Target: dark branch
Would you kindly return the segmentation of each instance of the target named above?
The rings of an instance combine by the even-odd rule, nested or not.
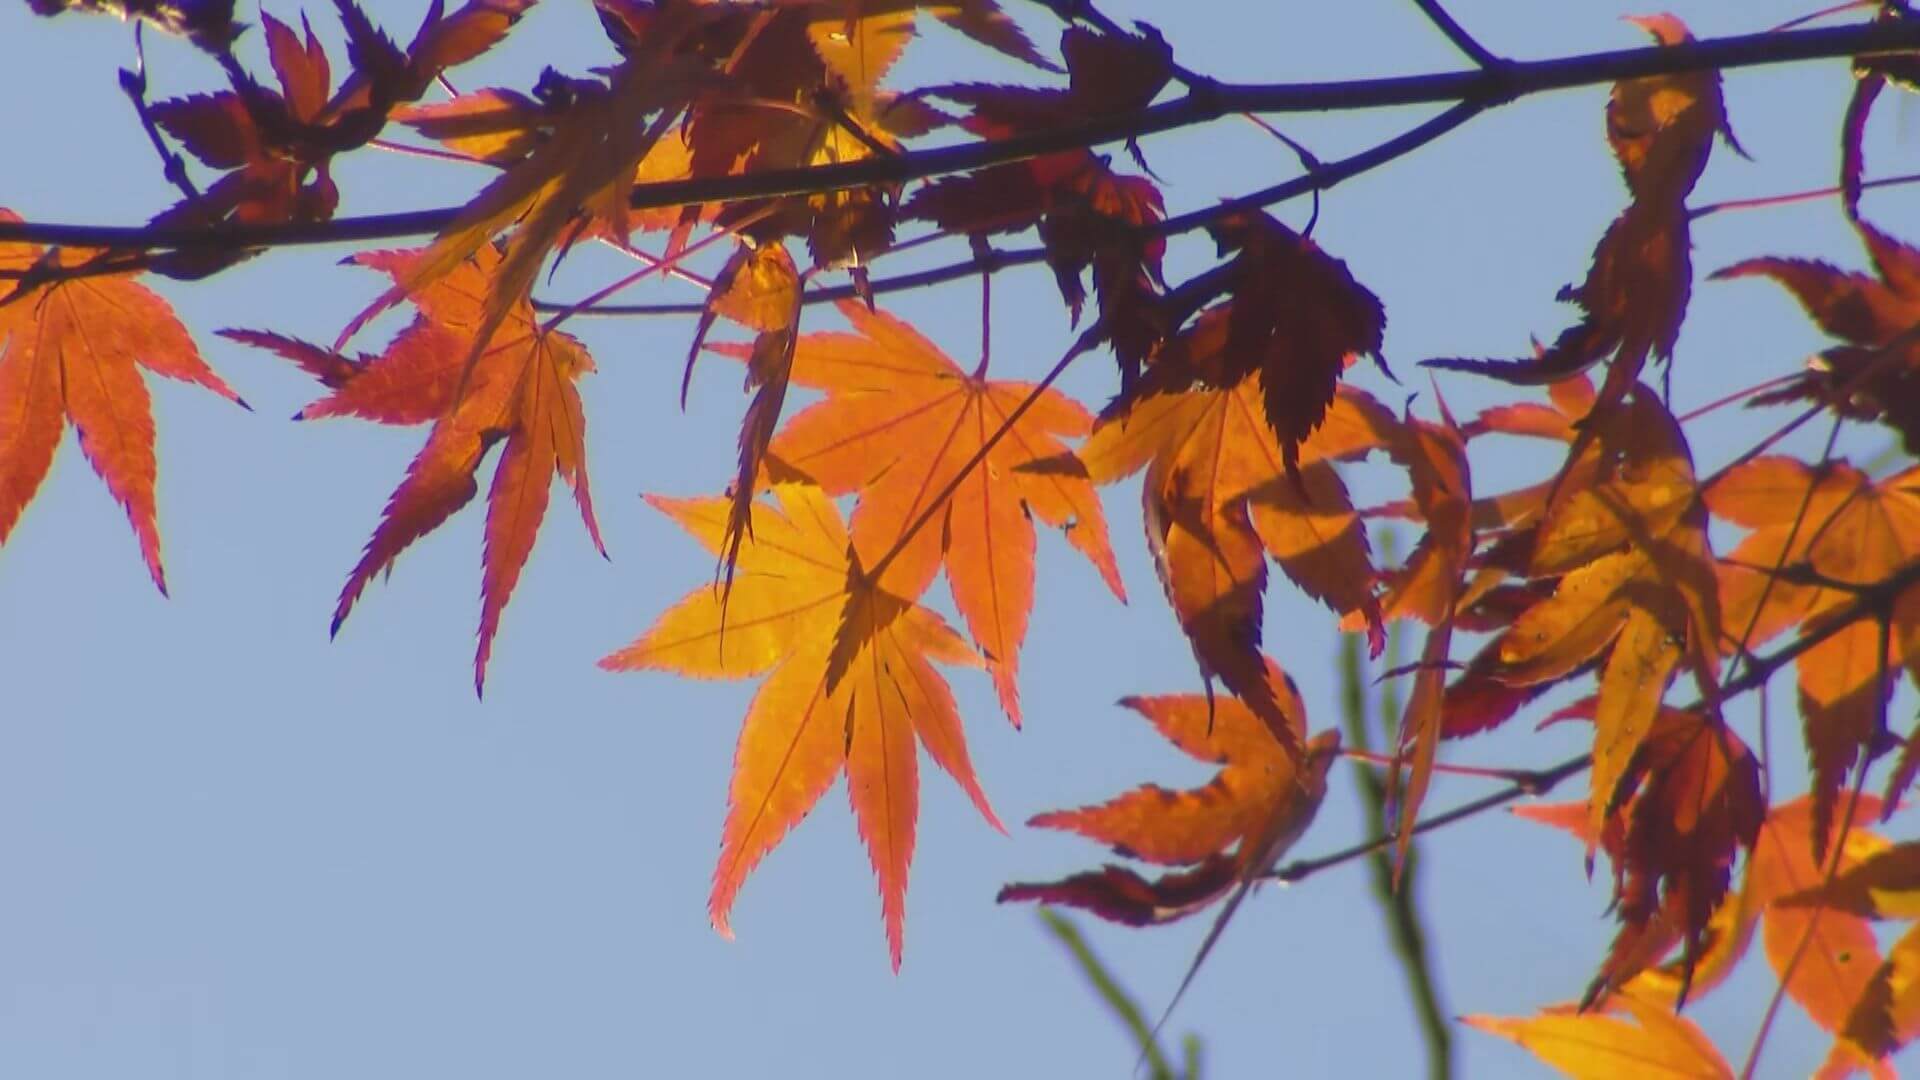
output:
[[[1486,106],[1471,102],[1459,104],[1393,138],[1351,156],[1321,166],[1289,180],[1203,209],[1168,218],[1150,228],[1155,235],[1172,235],[1195,230],[1233,213],[1270,206],[1307,193],[1322,191],[1418,149],[1484,111]],[[1011,250],[990,249],[963,261],[871,281],[871,289],[875,295],[924,287],[969,277],[975,274],[1043,262],[1047,253],[1044,246]],[[582,315],[677,315],[698,313],[704,309],[699,303],[605,305],[581,308]],[[808,291],[803,302],[809,305],[859,297],[853,285],[842,285]],[[568,306],[536,301],[536,309],[553,310]]]
[[[1240,112],[1338,111],[1437,103],[1497,103],[1536,93],[1638,77],[1920,49],[1920,20],[1895,20],[1857,26],[1755,34],[1506,64],[1500,68],[1322,83],[1246,84],[1218,83],[1141,111],[1094,119],[1082,124],[1003,139],[933,148],[895,157],[731,176],[636,185],[630,202],[634,208],[661,208],[712,202],[808,194],[939,176],[1168,131]],[[381,239],[437,232],[456,219],[459,207],[337,219],[327,222],[193,227],[107,227],[44,223],[0,223],[0,241],[134,248],[232,249]]]
[[[1438,0],[1412,0],[1434,26],[1441,31],[1456,48],[1484,70],[1503,67],[1507,62],[1494,55],[1482,45],[1457,22]]]

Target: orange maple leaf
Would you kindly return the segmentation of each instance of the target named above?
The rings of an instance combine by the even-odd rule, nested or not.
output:
[[[1291,730],[1289,739],[1278,738],[1266,721],[1237,699],[1215,703],[1208,694],[1123,699],[1121,704],[1139,713],[1179,749],[1198,760],[1220,763],[1221,769],[1205,787],[1176,792],[1148,783],[1100,805],[1037,815],[1029,825],[1068,831],[1111,845],[1118,854],[1162,865],[1196,865],[1149,881],[1126,867],[1111,865],[1054,882],[1009,884],[999,892],[997,902],[1036,901],[1082,907],[1106,919],[1133,925],[1159,924],[1182,918],[1225,896],[1225,902],[1160,1020],[1164,1025],[1243,900],[1310,825],[1326,792],[1326,772],[1339,752],[1339,732],[1330,730],[1305,739],[1305,710],[1292,679],[1268,660],[1264,663]]]
[[[1812,833],[1815,805],[1804,797],[1774,807],[1758,837],[1747,870],[1747,903],[1762,914],[1762,936],[1768,961],[1778,976],[1794,965],[1785,990],[1821,1028],[1839,1037],[1831,1061],[1871,1066],[1879,1056],[1848,1035],[1849,1020],[1881,962],[1880,951],[1867,917],[1877,912],[1829,902],[1856,888],[1872,894],[1870,885],[1886,869],[1890,846],[1886,840],[1857,827],[1849,831],[1840,854],[1833,892],[1821,888],[1827,869],[1815,861]],[[1879,801],[1863,795],[1859,809],[1863,816],[1881,812]],[[1875,1074],[1893,1075],[1888,1068],[1874,1067]]]
[[[832,494],[860,493],[851,521],[852,540],[863,565],[878,568],[885,559],[890,589],[917,597],[944,565],[960,615],[986,656],[1004,710],[1018,724],[1017,661],[1033,602],[1035,531],[1029,515],[1066,530],[1067,541],[1089,559],[1115,594],[1125,599],[1098,496],[1085,478],[1034,472],[1021,466],[1067,453],[1061,437],[1085,434],[1092,420],[1080,406],[1057,392],[1046,390],[964,478],[961,472],[1031,394],[1031,384],[988,380],[982,372],[968,373],[900,319],[848,302],[839,307],[856,332],[805,334],[792,352],[792,383],[827,391],[827,397],[792,417],[771,443],[769,454],[778,467],[809,478]],[[740,359],[750,354],[736,346],[717,350]],[[887,561],[906,533],[929,517]],[[958,480],[944,506],[934,501]]]
[[[1097,484],[1110,484],[1143,469],[1149,545],[1163,584],[1205,676],[1219,678],[1285,734],[1259,649],[1268,554],[1309,595],[1366,624],[1376,653],[1385,645],[1380,610],[1373,593],[1375,575],[1365,531],[1333,463],[1390,443],[1399,427],[1390,413],[1361,391],[1341,390],[1322,424],[1298,449],[1297,480],[1287,475],[1286,453],[1264,416],[1262,374],[1247,375],[1226,390],[1205,381],[1182,387],[1169,374],[1181,361],[1162,357],[1143,381],[1143,392],[1121,410],[1101,419],[1073,462],[1057,465],[1060,470],[1079,468]],[[1228,331],[1225,309],[1214,309],[1170,346],[1192,355],[1215,356]],[[1156,385],[1162,379],[1175,383],[1169,390]]]
[[[487,451],[501,439],[506,442],[489,491],[475,688],[481,690],[497,624],[518,580],[547,507],[551,480],[556,475],[571,485],[590,538],[604,557],[605,551],[593,512],[586,468],[585,418],[575,381],[594,367],[584,347],[569,335],[543,329],[524,300],[508,311],[503,331],[483,347],[476,344],[490,282],[502,259],[497,247],[485,245],[473,257],[413,296],[420,314],[379,356],[352,362],[311,345],[248,332],[226,331],[227,336],[281,353],[327,384],[334,392],[299,412],[299,420],[346,414],[397,426],[434,422],[426,443],[389,499],[381,521],[344,586],[331,623],[337,632],[367,585],[414,542],[436,528],[477,494],[475,473]],[[390,251],[359,254],[352,260],[404,281],[419,252]],[[467,357],[477,357],[469,373]]]
[[[49,471],[66,420],[77,430],[82,452],[126,512],[153,582],[166,593],[157,520],[155,434],[149,396],[138,369],[200,385],[239,404],[245,404],[209,367],[167,302],[134,281],[135,273],[103,272],[93,264],[112,253],[68,247],[45,250],[27,243],[0,243],[0,269],[23,274],[0,299],[0,544],[5,541]],[[11,211],[0,209],[0,221],[20,222]]]
[[[1530,570],[1537,577],[1560,575],[1553,596],[1520,613],[1494,646],[1498,660],[1491,676],[1512,687],[1536,686],[1573,676],[1607,649],[1595,712],[1594,776],[1590,811],[1597,826],[1679,667],[1689,662],[1705,694],[1712,693],[1721,618],[1706,530],[1706,513],[1698,498],[1690,453],[1681,428],[1644,384],[1626,402],[1605,412],[1589,429],[1591,442],[1566,468],[1562,489],[1534,531]]]
[[[1585,1009],[1571,1005],[1553,1006],[1528,1019],[1472,1015],[1461,1018],[1464,1023],[1518,1043],[1572,1080],[1611,1080],[1619,1076],[1671,1077],[1675,1080],[1733,1080],[1733,1070],[1698,1026],[1660,1006],[1624,994],[1611,996],[1597,1008]]]
[[[1819,470],[1792,459],[1767,455],[1730,471],[1705,494],[1713,514],[1753,530],[1719,566],[1725,631],[1752,647],[1797,624],[1803,634],[1814,628],[1826,629],[1861,597],[1857,590],[1884,581],[1920,557],[1920,467],[1876,482],[1849,464],[1831,463]],[[1885,703],[1899,665],[1920,666],[1920,588],[1908,588],[1891,604],[1885,657],[1880,656],[1883,629],[1878,618],[1858,613],[1847,625],[1800,655],[1796,662],[1806,739],[1813,772],[1813,838],[1816,855],[1824,850],[1836,797],[1860,752],[1876,752],[1885,738]],[[1920,771],[1920,737],[1910,741],[1887,789],[1891,803]]]
[[[1804,797],[1773,807],[1757,834],[1738,890],[1725,897],[1707,925],[1692,969],[1685,956],[1661,966],[1644,966],[1682,940],[1682,929],[1663,912],[1656,915],[1629,952],[1615,952],[1601,976],[1605,985],[1619,984],[1619,992],[1670,1009],[1688,998],[1695,1000],[1726,979],[1744,957],[1757,927],[1762,929],[1766,955],[1777,976],[1799,955],[1786,991],[1822,1027],[1839,1036],[1827,1066],[1835,1075],[1866,1067],[1878,1077],[1892,1072],[1845,1032],[1881,956],[1867,917],[1920,914],[1913,897],[1920,894],[1920,845],[1891,846],[1862,828],[1850,831],[1836,881],[1819,888],[1825,872],[1811,857],[1811,803]],[[1631,806],[1616,807],[1601,833],[1594,833],[1585,802],[1516,807],[1514,814],[1564,830],[1607,852],[1620,874],[1626,854]],[[1866,796],[1860,805],[1864,813],[1879,812],[1879,800]]]
[[[914,850],[918,792],[915,740],[958,782],[991,826],[1001,828],[976,780],[951,692],[931,661],[978,666],[981,660],[938,615],[869,579],[828,495],[810,484],[778,484],[772,489],[778,509],[756,500],[731,593],[724,601],[715,589],[698,589],[666,612],[638,640],[600,661],[607,670],[665,670],[701,678],[740,678],[771,671],[750,704],[737,749],[721,852],[708,905],[713,925],[729,937],[731,905],[746,878],[845,769],[854,813],[880,883],[885,929],[895,970],[901,961],[908,870]],[[717,556],[727,542],[731,503],[726,497],[688,500],[648,498]]]

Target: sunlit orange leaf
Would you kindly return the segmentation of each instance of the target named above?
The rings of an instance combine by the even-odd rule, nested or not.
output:
[[[1817,906],[1866,918],[1920,919],[1920,842],[1907,842],[1891,845],[1881,842],[1871,844],[1866,852],[1857,851],[1856,837],[1872,835],[1857,830],[1849,834],[1849,842],[1840,872],[1831,883],[1789,895],[1782,901],[1784,907]],[[1862,796],[1862,813],[1874,813],[1876,800]]]
[[[1522,612],[1497,642],[1498,660],[1493,676],[1513,686],[1534,686],[1566,679],[1607,650],[1597,700],[1591,811],[1596,828],[1639,743],[1650,729],[1670,680],[1684,662],[1691,665],[1705,693],[1716,667],[1720,619],[1718,595],[1689,449],[1679,426],[1644,385],[1628,401],[1608,410],[1590,429],[1594,438],[1562,476],[1562,489],[1536,528],[1531,563],[1535,575],[1562,574],[1551,598]]]
[[[1016,673],[1033,601],[1035,534],[1031,516],[1065,530],[1066,540],[1089,559],[1115,594],[1124,597],[1097,494],[1085,478],[1022,469],[1026,463],[1067,453],[1059,438],[1086,433],[1092,419],[1076,403],[1054,391],[1044,392],[955,489],[945,505],[934,501],[1011,417],[1032,390],[1031,384],[997,381],[961,369],[940,349],[900,320],[849,301],[839,308],[856,333],[816,333],[800,337],[792,358],[792,382],[827,391],[827,398],[795,415],[772,441],[769,456],[836,495],[857,492],[861,497],[851,519],[851,537],[864,566],[876,567],[922,517],[931,515],[885,568],[886,587],[904,595],[919,595],[944,565],[960,613],[985,654],[1005,711],[1019,721]],[[726,354],[742,358],[744,350],[728,347]]]
[[[1384,446],[1397,436],[1398,424],[1377,402],[1358,390],[1341,390],[1321,426],[1300,448],[1300,484],[1287,477],[1282,449],[1263,415],[1259,375],[1226,390],[1200,382],[1142,394],[1122,411],[1101,419],[1077,456],[1094,482],[1107,485],[1145,468],[1148,540],[1164,585],[1205,675],[1220,677],[1232,691],[1270,713],[1274,706],[1258,651],[1267,554],[1305,591],[1368,628],[1377,652],[1384,642],[1368,540],[1332,462]],[[1203,359],[1216,355],[1226,329],[1225,311],[1214,309],[1178,340]],[[1164,359],[1149,374],[1149,385],[1174,363]]]
[[[593,512],[586,469],[584,415],[575,381],[594,367],[584,348],[568,334],[543,330],[524,301],[509,311],[505,328],[486,346],[477,345],[490,281],[502,257],[491,245],[414,297],[420,315],[379,356],[354,363],[316,347],[255,334],[228,335],[274,349],[321,379],[334,392],[301,411],[302,420],[346,414],[387,424],[435,423],[426,443],[391,496],[380,523],[344,587],[332,621],[336,633],[371,579],[389,570],[402,551],[441,524],[476,495],[475,473],[490,447],[505,440],[489,494],[475,686],[480,690],[499,618],[516,585],[548,505],[549,487],[555,476],[571,485],[590,538],[604,554]],[[419,253],[392,251],[361,254],[353,261],[404,280]],[[468,356],[478,357],[468,374]]]
[[[1859,598],[1847,585],[1870,586],[1899,571],[1920,554],[1920,469],[1910,469],[1877,483],[1850,465],[1832,462],[1820,470],[1788,458],[1762,457],[1729,472],[1706,496],[1714,514],[1755,530],[1725,558],[1720,570],[1726,633],[1739,636],[1751,628],[1749,649],[1798,622],[1804,631],[1826,625]],[[1799,657],[1796,668],[1814,778],[1813,830],[1816,858],[1824,849],[1838,792],[1859,754],[1885,738],[1884,705],[1899,667],[1920,659],[1920,589],[1907,589],[1894,605],[1886,658],[1879,657],[1882,628],[1872,616],[1861,616]],[[1912,750],[1895,772],[1887,797],[1893,801],[1911,779]]]
[[[1247,895],[1310,825],[1326,792],[1326,772],[1339,751],[1339,732],[1328,730],[1306,739],[1306,713],[1291,679],[1269,661],[1265,665],[1288,718],[1291,738],[1283,743],[1262,718],[1234,698],[1216,702],[1204,694],[1126,700],[1121,703],[1136,710],[1179,748],[1196,759],[1220,762],[1222,770],[1203,788],[1175,792],[1148,783],[1101,805],[1038,815],[1029,825],[1068,830],[1111,845],[1118,854],[1163,864],[1199,864],[1196,868],[1148,881],[1127,868],[1112,865],[1055,882],[1010,884],[1001,890],[998,901],[1040,901],[1081,907],[1110,920],[1139,926],[1184,918],[1224,894],[1227,898],[1166,1011],[1170,1014]],[[1305,744],[1298,757],[1289,746]]]
[[[163,594],[166,590],[157,520],[155,434],[149,396],[139,369],[202,386],[238,403],[240,398],[209,368],[167,301],[135,282],[133,273],[96,273],[59,280],[34,275],[36,270],[53,274],[112,257],[113,253],[75,248],[44,250],[33,244],[0,243],[0,269],[28,275],[0,286],[0,466],[0,544],[6,540],[49,471],[66,421],[77,430],[83,454],[127,513],[151,577]],[[0,208],[0,221],[19,222],[14,213]]]
[[[1566,1076],[1578,1080],[1610,1080],[1624,1076],[1674,1078],[1690,1080],[1732,1080],[1734,1073],[1712,1043],[1695,1024],[1662,1008],[1625,995],[1609,997],[1600,1008],[1584,1011],[1571,1006],[1554,1006],[1531,1018],[1463,1017],[1465,1023],[1516,1042]]]
[[[1912,1042],[1920,1033],[1920,924],[1915,924],[1897,941],[1882,964],[1873,972],[1846,1023],[1843,1035],[1871,1056],[1881,1058],[1889,1057]]]
[[[1812,802],[1805,797],[1774,807],[1755,845],[1747,876],[1754,905],[1763,908],[1763,939],[1768,960],[1777,976],[1785,973],[1796,952],[1801,952],[1786,985],[1787,992],[1821,1028],[1836,1035],[1843,1034],[1848,1017],[1881,959],[1871,927],[1860,914],[1822,904],[1824,911],[1808,905],[1808,893],[1823,882],[1826,868],[1814,860],[1810,831],[1814,821]],[[1887,842],[1859,828],[1850,831],[1839,862],[1840,873],[1849,877],[1868,867]],[[1878,800],[1862,797],[1861,817],[1879,812]],[[1799,903],[1786,900],[1797,895]]]
[[[466,364],[469,374],[511,311],[527,302],[534,279],[550,251],[581,234],[577,213],[625,224],[628,190],[639,166],[679,118],[692,93],[701,62],[678,51],[685,37],[729,15],[728,5],[678,4],[660,8],[644,41],[600,82],[577,81],[569,86],[573,105],[554,122],[550,135],[476,195],[396,279],[395,284],[352,319],[336,343],[338,347],[381,312],[443,280],[509,228],[511,233],[487,283]]]
[[[746,877],[845,770],[853,810],[879,881],[885,927],[894,968],[900,966],[908,872],[914,849],[918,793],[916,741],[965,791],[989,823],[1000,828],[975,778],[951,691],[932,663],[979,665],[979,658],[937,614],[871,583],[830,499],[812,485],[784,484],[774,486],[775,506],[757,500],[729,598],[710,588],[699,588],[666,612],[635,642],[600,661],[609,670],[664,670],[700,678],[739,678],[770,672],[749,706],[736,753],[729,808],[708,909],[716,929],[729,937],[731,906]],[[732,505],[728,498],[682,500],[649,498],[717,557],[724,550]]]
[[[1126,697],[1120,704],[1140,714],[1177,748],[1197,760],[1220,765],[1220,771],[1202,788],[1177,792],[1149,783],[1097,806],[1039,814],[1028,822],[1031,826],[1071,831],[1114,848],[1120,855],[1160,864],[1191,864],[1225,851],[1262,828],[1295,781],[1293,765],[1269,729],[1246,705],[1234,699],[1218,700],[1210,709],[1204,695]],[[1291,679],[1272,666],[1269,670],[1296,739],[1303,738],[1304,708]]]
[[[1791,291],[1821,329],[1847,344],[1825,350],[1799,379],[1752,399],[1755,405],[1804,400],[1818,401],[1842,416],[1882,422],[1901,434],[1910,452],[1920,446],[1920,334],[1920,251],[1856,217],[1854,224],[1877,273],[1872,277],[1815,260],[1763,257],[1739,262],[1712,275],[1718,280],[1763,275]]]

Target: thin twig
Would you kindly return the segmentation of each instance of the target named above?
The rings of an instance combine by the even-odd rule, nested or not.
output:
[[[1457,22],[1438,0],[1413,0],[1415,5],[1457,49],[1483,69],[1492,69],[1504,66],[1507,62],[1491,53]]]

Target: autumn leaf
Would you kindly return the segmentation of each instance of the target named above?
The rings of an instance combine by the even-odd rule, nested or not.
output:
[[[1222,253],[1236,253],[1223,271],[1230,300],[1226,336],[1220,359],[1220,386],[1237,386],[1249,373],[1260,372],[1264,414],[1280,444],[1287,473],[1297,480],[1299,445],[1321,424],[1351,357],[1369,354],[1384,368],[1380,355],[1386,316],[1378,298],[1355,280],[1344,262],[1325,253],[1312,239],[1296,233],[1266,213],[1229,215],[1209,227]]]
[[[497,441],[505,444],[489,491],[482,579],[482,607],[475,664],[475,691],[481,690],[498,620],[516,585],[547,509],[551,478],[557,476],[572,487],[590,538],[604,556],[588,485],[583,410],[575,382],[594,367],[581,343],[562,332],[543,330],[524,301],[509,312],[506,330],[485,346],[476,345],[491,280],[502,258],[491,245],[414,297],[420,315],[379,356],[354,362],[319,347],[243,332],[226,334],[285,355],[331,388],[333,393],[300,411],[300,420],[345,415],[399,426],[433,422],[431,434],[389,500],[382,519],[343,588],[331,625],[336,634],[371,579],[389,570],[401,552],[449,518],[477,494],[475,475],[483,457]],[[403,281],[420,253],[390,251],[358,254],[353,261]],[[478,354],[470,375],[466,373],[466,357]]]
[[[1179,378],[1173,368],[1217,357],[1227,331],[1227,312],[1216,307],[1174,341],[1181,358],[1158,361],[1136,398],[1100,420],[1073,463],[1096,483],[1108,485],[1143,469],[1148,542],[1163,584],[1205,676],[1218,678],[1272,721],[1277,711],[1259,651],[1267,556],[1272,556],[1298,587],[1337,612],[1354,616],[1367,628],[1376,653],[1384,646],[1384,631],[1373,589],[1375,576],[1364,528],[1333,463],[1389,444],[1399,427],[1392,415],[1360,390],[1339,390],[1321,426],[1299,449],[1299,482],[1287,477],[1284,452],[1264,414],[1261,375],[1248,375],[1226,390],[1212,384],[1223,379]]]
[[[1395,881],[1404,867],[1442,737],[1444,691],[1461,575],[1475,544],[1470,512],[1473,485],[1463,437],[1442,403],[1442,424],[1407,418],[1391,448],[1393,459],[1409,472],[1413,500],[1427,521],[1427,531],[1405,565],[1391,583],[1384,604],[1390,615],[1414,616],[1429,624],[1418,669],[1399,723],[1399,736],[1388,792],[1397,810]]]
[[[741,244],[716,278],[698,322],[681,385],[681,404],[684,409],[695,364],[708,332],[717,317],[723,316],[759,332],[746,356],[748,388],[756,391],[744,417],[738,443],[738,470],[733,488],[734,505],[723,562],[730,582],[757,489],[756,483],[783,407],[797,344],[802,295],[799,273],[783,243]]]
[[[1656,963],[1676,940],[1682,948],[1675,1001],[1684,1004],[1714,916],[1728,894],[1731,871],[1739,848],[1753,849],[1766,815],[1757,762],[1743,741],[1716,717],[1696,711],[1662,709],[1616,785],[1595,800],[1606,799],[1607,818],[1624,809],[1625,827],[1616,864],[1615,902],[1622,925],[1589,998],[1619,986],[1645,966]]]
[[[135,282],[136,273],[107,271],[114,253],[80,248],[42,249],[33,244],[0,242],[0,270],[21,274],[0,299],[0,545],[5,542],[49,471],[66,422],[77,430],[82,453],[125,510],[154,585],[166,593],[157,519],[155,433],[149,395],[138,369],[199,385],[244,406],[237,394],[210,369],[167,301]],[[0,222],[19,222],[19,216],[0,208]],[[85,267],[85,274],[64,274]]]
[[[1610,997],[1597,1009],[1583,1010],[1570,1005],[1553,1006],[1530,1018],[1507,1018],[1478,1015],[1461,1018],[1465,1023],[1519,1044],[1572,1080],[1609,1080],[1621,1076],[1685,1078],[1689,1080],[1732,1080],[1735,1073],[1697,1025],[1658,1006],[1624,995]]]
[[[1339,750],[1339,733],[1328,729],[1307,740],[1305,711],[1291,678],[1269,661],[1266,666],[1291,730],[1291,739],[1280,740],[1262,718],[1236,698],[1215,702],[1206,694],[1123,699],[1121,704],[1139,713],[1180,750],[1199,760],[1220,763],[1221,771],[1203,788],[1176,792],[1148,783],[1101,805],[1037,815],[1028,824],[1073,832],[1111,846],[1120,855],[1163,865],[1195,865],[1149,881],[1126,867],[1111,865],[1054,882],[1009,884],[998,893],[997,902],[1036,901],[1081,907],[1109,920],[1138,926],[1182,919],[1223,896],[1227,898],[1160,1021],[1169,1016],[1243,900],[1310,825],[1325,794],[1326,773]],[[1293,745],[1305,745],[1304,754],[1295,756]]]
[[[1679,425],[1643,384],[1627,402],[1609,410],[1590,426],[1590,444],[1566,467],[1558,494],[1535,530],[1529,569],[1535,577],[1560,576],[1552,597],[1521,612],[1498,640],[1494,678],[1513,687],[1535,686],[1572,677],[1606,650],[1595,713],[1594,774],[1590,812],[1597,827],[1640,742],[1650,730],[1669,683],[1683,664],[1692,668],[1703,694],[1710,693],[1717,664],[1720,617],[1718,592],[1706,536],[1706,513],[1698,500],[1690,451]]]
[[[1819,402],[1843,417],[1884,423],[1900,434],[1910,453],[1920,446],[1920,251],[1856,217],[1853,223],[1877,273],[1873,276],[1845,270],[1818,260],[1770,257],[1745,260],[1714,273],[1714,280],[1767,277],[1792,292],[1822,331],[1846,343],[1823,351],[1800,377],[1750,400],[1754,406],[1806,400]]]
[[[1470,372],[1517,384],[1549,382],[1576,374],[1610,356],[1613,360],[1597,401],[1607,405],[1621,400],[1637,382],[1649,357],[1671,358],[1691,292],[1690,220],[1685,201],[1704,168],[1717,132],[1738,152],[1727,122],[1718,70],[1709,69],[1625,80],[1615,85],[1606,110],[1607,137],[1633,199],[1598,242],[1586,280],[1562,290],[1558,297],[1581,308],[1585,317],[1532,358],[1517,361],[1446,358],[1422,361],[1429,366]],[[1671,14],[1632,19],[1665,47],[1692,40],[1685,26]]]
[[[1843,1036],[1873,1057],[1886,1058],[1908,1045],[1920,1032],[1920,923],[1904,933],[1869,979],[1846,1023]]]
[[[1725,627],[1755,647],[1796,624],[1803,635],[1817,628],[1826,633],[1860,597],[1858,590],[1885,581],[1920,555],[1920,469],[1909,469],[1877,483],[1851,465],[1831,462],[1819,470],[1787,457],[1763,456],[1730,471],[1706,495],[1713,514],[1753,530],[1725,559],[1719,567]],[[1875,749],[1885,737],[1885,703],[1897,666],[1920,661],[1920,591],[1909,588],[1892,602],[1885,657],[1880,656],[1883,630],[1878,619],[1853,607],[1854,617],[1796,660],[1802,714],[1813,773],[1813,835],[1816,857],[1824,851],[1838,794],[1860,754]],[[1889,803],[1904,791],[1920,761],[1911,741],[1887,788]]]
[[[901,963],[907,877],[914,849],[918,791],[915,739],[956,780],[991,825],[1001,828],[976,781],[951,691],[932,663],[979,665],[980,659],[938,615],[871,581],[827,494],[809,484],[777,484],[773,505],[756,501],[731,594],[724,604],[716,589],[698,589],[665,613],[635,642],[600,661],[609,670],[665,670],[699,678],[738,678],[771,672],[753,699],[741,731],[709,910],[715,928],[730,938],[732,903],[745,879],[845,769],[854,814],[880,884],[885,928],[894,969]],[[718,557],[725,548],[732,507],[729,498],[680,500],[649,496],[649,500]]]
[[[1860,1059],[1863,1066],[1874,1056],[1845,1038],[1848,1018],[1880,963],[1880,951],[1866,913],[1825,904],[1825,866],[1815,861],[1812,828],[1815,822],[1813,801],[1805,797],[1774,807],[1761,831],[1746,872],[1751,904],[1762,911],[1762,936],[1767,957],[1777,977],[1793,965],[1785,990],[1821,1028],[1842,1038],[1835,1054]],[[1862,829],[1850,829],[1839,858],[1836,886],[1843,880],[1855,884],[1885,865],[1888,842]],[[1879,813],[1879,801],[1863,795],[1860,809],[1862,816]]]
[[[795,385],[827,391],[827,397],[792,417],[771,443],[769,457],[837,495],[858,492],[860,499],[851,519],[851,538],[864,566],[886,565],[888,589],[917,597],[944,566],[962,619],[986,656],[1004,710],[1018,724],[1017,665],[1033,602],[1035,535],[1031,517],[1065,530],[1066,540],[1088,558],[1117,597],[1125,598],[1097,494],[1087,479],[1024,470],[1026,463],[1067,453],[1059,438],[1084,434],[1092,421],[1077,403],[1054,391],[1043,392],[998,442],[986,447],[1034,390],[1029,384],[989,380],[981,370],[970,374],[900,319],[846,301],[839,308],[856,332],[802,335],[793,351],[791,379]],[[760,350],[721,349],[744,360]],[[950,485],[956,485],[944,505],[936,501]],[[980,465],[967,471],[968,463],[984,452]]]
[[[378,314],[440,282],[502,233],[512,230],[487,282],[461,382],[471,377],[481,355],[515,308],[528,302],[533,282],[548,253],[580,235],[585,225],[575,215],[624,223],[628,189],[639,166],[686,108],[701,61],[678,51],[686,37],[729,16],[727,5],[674,5],[660,11],[644,41],[600,82],[580,82],[572,88],[577,100],[554,124],[550,136],[476,195],[408,265],[391,286],[349,322],[334,344],[338,349]]]

